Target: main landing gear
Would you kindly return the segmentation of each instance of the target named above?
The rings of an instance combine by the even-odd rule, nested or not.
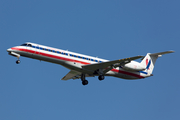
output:
[[[82,83],[83,85],[87,85],[88,84],[88,80],[83,80]]]
[[[105,77],[103,76],[105,75],[101,75],[97,78],[101,81],[102,79],[103,81]]]
[[[87,79],[86,81],[85,78],[85,74],[82,74],[81,77],[82,83],[83,85],[87,85],[88,83]]]
[[[88,84],[88,80],[85,79],[85,74],[82,74],[81,77],[82,85],[87,85]],[[101,75],[97,78],[101,81],[102,79],[103,81],[105,77],[103,76],[105,75]]]

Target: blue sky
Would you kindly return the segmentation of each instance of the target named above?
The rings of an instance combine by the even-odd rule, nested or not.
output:
[[[52,119],[57,120],[61,119],[68,120],[76,119],[81,120],[90,120],[94,119],[103,120],[115,120],[119,119],[128,120],[144,120],[161,119],[165,120],[174,119],[180,119],[180,102],[179,62],[180,58],[179,54],[180,24],[180,6],[180,2],[177,0],[167,1],[169,0],[129,0],[125,1],[117,0],[93,0],[89,1],[77,0],[76,1],[70,0],[65,1],[53,0],[33,0],[29,1],[19,0],[0,0],[0,36],[1,40],[0,45],[1,58],[0,81],[0,120],[47,120]],[[103,81],[99,81],[97,77],[93,78],[88,78],[89,82],[88,86],[83,86],[80,80],[61,81],[60,79],[70,71],[59,65],[21,57],[21,64],[15,64],[16,58],[8,55],[6,49],[23,43],[28,41],[44,45],[58,48],[106,59],[113,60],[140,55],[145,55],[149,52],[154,53],[169,50],[175,50],[175,53],[166,55],[158,59],[152,77],[140,80],[130,81],[112,77],[108,77]]]

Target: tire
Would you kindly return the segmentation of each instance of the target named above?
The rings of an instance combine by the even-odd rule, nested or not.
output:
[[[86,80],[82,81],[82,83],[83,85],[87,85],[89,83],[87,82],[89,81]]]

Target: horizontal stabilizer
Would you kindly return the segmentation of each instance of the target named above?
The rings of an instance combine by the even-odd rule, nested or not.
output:
[[[174,51],[167,51],[165,52],[153,53],[152,53],[148,55],[155,56],[160,56],[166,54],[176,52]]]

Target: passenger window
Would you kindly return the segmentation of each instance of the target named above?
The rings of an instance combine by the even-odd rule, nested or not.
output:
[[[58,54],[61,52],[57,51]]]
[[[33,46],[31,47],[35,48],[37,47]]]
[[[52,52],[55,52],[53,49]]]

